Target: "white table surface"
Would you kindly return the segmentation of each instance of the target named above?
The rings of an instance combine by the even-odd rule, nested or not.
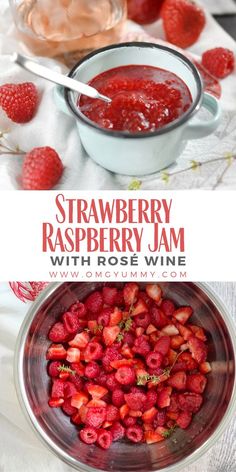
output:
[[[0,472],[68,472],[73,470],[52,455],[39,441],[29,427],[19,407],[14,390],[12,365],[15,340],[21,323],[29,305],[25,305],[12,294],[7,284],[0,284],[0,368],[1,376],[0,399]],[[236,417],[235,417],[223,435],[213,448],[199,460],[187,468],[182,469],[182,472],[236,472]],[[213,287],[226,304],[236,323],[236,283],[211,283]]]

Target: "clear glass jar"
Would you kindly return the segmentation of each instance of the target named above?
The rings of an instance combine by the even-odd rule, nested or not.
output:
[[[21,39],[26,45],[30,51],[37,55],[42,55],[50,57],[55,57],[65,62],[71,66],[80,57],[92,50],[115,42],[119,42],[124,21],[126,17],[126,0],[14,0],[9,0],[14,19]]]

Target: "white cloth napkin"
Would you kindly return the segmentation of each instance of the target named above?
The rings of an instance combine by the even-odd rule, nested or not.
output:
[[[49,145],[56,149],[63,161],[65,168],[64,175],[58,187],[64,189],[122,189],[127,190],[133,178],[111,173],[96,164],[87,156],[82,147],[76,128],[74,119],[59,111],[54,103],[52,93],[53,85],[44,80],[38,79],[10,63],[8,54],[15,50],[22,50],[22,46],[14,38],[14,29],[12,20],[7,7],[0,18],[0,71],[0,84],[13,81],[33,80],[39,87],[41,94],[41,100],[37,114],[32,122],[22,125],[13,124],[0,110],[0,130],[10,129],[7,139],[14,145],[19,145],[22,149],[27,151],[37,146]],[[183,153],[175,165],[168,169],[168,173],[179,173],[171,177],[168,183],[164,182],[162,172],[143,177],[141,188],[145,190],[156,189],[196,188],[211,189],[219,181],[218,188],[230,189],[236,187],[236,163],[233,164],[221,183],[220,176],[228,162],[217,162],[203,166],[197,171],[181,172],[188,166],[192,160],[203,161],[217,158],[234,151],[236,136],[235,115],[236,92],[236,72],[222,82],[223,93],[221,100],[224,113],[221,124],[215,133],[206,138],[189,142]],[[200,56],[207,49],[218,45],[230,48],[236,53],[236,42],[207,14],[207,25],[199,40],[190,50]],[[19,176],[21,172],[22,158],[8,156],[1,156],[0,163],[0,189],[7,190],[19,188]],[[161,20],[145,29],[148,33],[158,38],[163,38]],[[135,31],[143,31],[139,26],[127,21],[126,32]],[[46,61],[52,67],[61,67],[56,63]]]
[[[0,367],[1,377],[0,400],[0,472],[72,472],[71,468],[64,464],[46,449],[32,431],[22,413],[15,393],[13,375],[13,362],[15,342],[21,323],[31,303],[24,304],[14,296],[7,283],[1,283],[0,288]],[[235,472],[236,468],[235,446],[236,436],[236,419],[234,418],[227,430],[214,447],[201,459],[189,467],[182,470],[182,472],[214,472],[219,471],[226,472]],[[230,283],[216,283],[211,284],[218,294],[222,297],[236,321],[236,284]]]
[[[219,15],[222,14],[235,14],[236,12],[236,2],[233,0],[201,0],[201,3],[213,14]]]

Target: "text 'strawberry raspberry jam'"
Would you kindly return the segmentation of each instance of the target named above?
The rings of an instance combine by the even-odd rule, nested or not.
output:
[[[52,343],[47,351],[48,373],[51,379],[49,406],[53,408],[61,408],[70,418],[71,422],[77,426],[80,439],[87,444],[95,444],[107,450],[114,441],[123,439],[132,443],[157,443],[173,435],[176,428],[186,429],[204,402],[204,393],[207,383],[207,374],[212,370],[207,360],[207,337],[203,328],[190,322],[193,311],[191,306],[176,306],[171,299],[164,298],[160,287],[156,284],[147,284],[144,292],[137,283],[127,283],[122,290],[112,287],[104,287],[91,293],[85,300],[74,303],[49,330],[48,337]]]
[[[106,103],[100,100],[95,100],[88,97],[82,96],[78,102],[78,106],[85,116],[98,125],[103,128],[116,131],[127,131],[131,133],[144,132],[153,132],[176,120],[188,110],[192,103],[192,99],[191,94],[187,86],[178,76],[171,72],[166,70],[151,66],[139,65],[130,65],[114,68],[102,73],[91,80],[89,84],[108,97],[112,98],[112,103]]]

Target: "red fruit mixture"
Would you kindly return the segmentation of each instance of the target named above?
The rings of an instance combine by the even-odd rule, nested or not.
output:
[[[173,301],[165,298],[160,287],[156,284],[147,284],[144,292],[137,283],[126,283],[121,291],[114,287],[105,287],[92,293],[82,302],[78,301],[72,305],[50,329],[48,337],[52,343],[47,351],[48,367],[48,374],[51,378],[49,407],[61,407],[64,413],[70,417],[72,422],[78,426],[80,439],[87,444],[95,444],[107,450],[113,442],[125,438],[134,443],[145,442],[149,444],[161,441],[170,436],[177,427],[185,429],[190,425],[194,414],[198,412],[204,400],[203,396],[207,383],[207,374],[212,370],[207,360],[207,337],[202,327],[192,324],[190,320],[193,312],[191,306],[177,307]]]
[[[35,85],[30,82],[25,83],[15,84],[5,84],[0,87],[0,105],[7,115],[13,122],[20,123],[25,123],[31,120],[35,114],[37,107],[39,98],[37,89]]]
[[[140,24],[147,24],[152,23],[158,19],[160,15],[160,11],[164,0],[128,0],[128,17],[134,21]]]
[[[220,47],[215,48],[205,52],[202,57],[202,65],[214,76],[220,79],[222,79],[228,76],[234,71],[235,63],[234,53],[231,50]]]
[[[131,133],[142,132],[152,132],[164,126],[180,117],[185,112],[190,108],[192,102],[192,98],[189,90],[185,83],[178,77],[169,71],[155,67],[140,65],[132,65],[114,68],[99,75],[90,81],[89,84],[108,97],[112,98],[112,103],[106,103],[100,100],[95,100],[88,97],[82,96],[78,102],[78,106],[84,115],[101,127],[109,130],[122,131],[126,131]]]
[[[188,48],[196,42],[205,26],[206,20],[204,12],[201,7],[191,0],[165,0],[162,10],[163,25],[167,40],[171,43],[183,48]]]

